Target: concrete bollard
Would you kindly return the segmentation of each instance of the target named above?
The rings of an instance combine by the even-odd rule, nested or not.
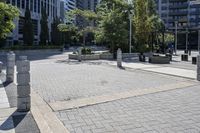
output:
[[[82,48],[79,48],[78,53],[78,61],[81,62],[82,60],[81,55],[82,57]]]
[[[122,67],[122,52],[120,48],[117,50],[117,65],[118,67]]]
[[[3,66],[3,64],[0,60],[0,74],[2,72]]]
[[[200,55],[198,55],[197,58],[197,80],[200,81]]]
[[[30,93],[31,93],[30,86],[30,63],[27,59],[27,56],[20,56],[19,59],[16,64],[17,64],[17,110],[20,112],[28,112],[30,110],[31,106],[31,102]]]
[[[14,81],[14,74],[15,60],[15,53],[11,51],[11,53],[10,51],[7,55],[7,60],[6,75],[6,82],[10,82],[9,83]]]

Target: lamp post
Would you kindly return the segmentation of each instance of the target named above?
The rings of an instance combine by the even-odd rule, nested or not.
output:
[[[200,28],[198,31],[198,51],[200,55]]]
[[[185,53],[189,54],[188,53],[188,35],[189,31],[188,30],[188,26],[186,29],[186,46]]]
[[[131,53],[132,41],[132,19],[133,17],[132,10],[130,9],[133,4],[133,1],[131,0],[126,1],[128,2],[129,8],[129,25],[130,23],[129,28],[130,28],[129,31],[129,53]]]
[[[175,55],[177,55],[177,33],[178,21],[175,21]]]

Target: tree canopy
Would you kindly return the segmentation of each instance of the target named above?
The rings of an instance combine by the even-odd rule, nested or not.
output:
[[[13,20],[19,16],[19,12],[18,8],[15,7],[9,4],[3,3],[5,2],[0,2],[0,39],[3,39],[7,37],[8,35],[9,34],[10,34],[15,27]]]

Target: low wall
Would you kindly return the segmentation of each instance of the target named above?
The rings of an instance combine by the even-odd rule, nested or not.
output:
[[[90,55],[82,55],[81,58],[83,60],[99,60],[100,59],[100,55],[98,54],[94,54]]]
[[[100,54],[96,54],[88,55],[84,55],[80,56],[82,57],[82,60],[97,60],[101,59],[106,60],[112,60],[113,58],[113,54],[111,53],[104,53]],[[138,57],[138,53],[130,53],[132,54],[128,53],[123,53],[122,56],[122,58],[127,58]],[[69,59],[73,59],[77,60],[78,59],[78,55],[76,54],[69,54]]]
[[[84,60],[99,60],[100,59],[100,55],[98,54],[93,54],[89,55],[81,55],[81,59]],[[79,60],[78,59],[78,55],[76,54],[69,54],[69,59]]]
[[[138,57],[138,54],[140,53],[122,53],[122,58],[127,58]]]
[[[113,54],[109,53],[102,53],[104,54],[100,54],[100,59],[109,60],[113,59]]]

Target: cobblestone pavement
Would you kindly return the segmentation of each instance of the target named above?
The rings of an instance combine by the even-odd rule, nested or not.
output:
[[[105,103],[76,109],[68,110],[61,111],[56,113],[58,117],[64,124],[66,128],[70,130],[71,133],[91,133],[105,133],[109,132],[122,133],[181,133],[200,133],[200,86],[187,88],[170,91],[152,94],[136,97]]]
[[[35,61],[31,62],[31,82],[33,90],[34,90],[48,102],[63,101],[67,100],[93,96],[105,94],[109,94],[131,90],[144,89],[170,84],[178,83],[179,82],[186,81],[186,79],[169,76],[158,74],[146,72],[138,71],[136,70],[130,71],[118,69],[117,67],[113,67],[97,62],[90,62],[80,63],[76,61],[65,62],[59,59],[51,59],[39,61]]]

